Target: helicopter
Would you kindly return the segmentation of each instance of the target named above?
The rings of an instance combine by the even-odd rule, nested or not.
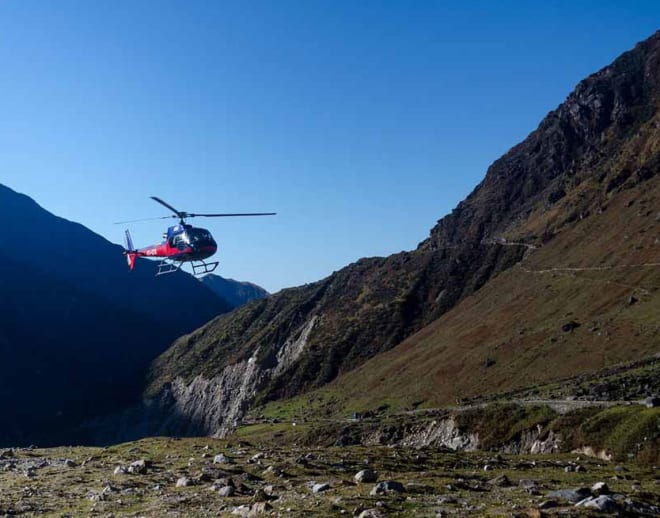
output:
[[[233,213],[199,214],[180,211],[156,196],[150,196],[153,200],[172,211],[174,215],[127,221],[115,223],[121,224],[160,219],[179,218],[179,223],[168,228],[161,243],[138,249],[134,247],[129,230],[125,229],[125,246],[124,253],[130,270],[134,270],[136,257],[161,258],[157,266],[156,276],[173,273],[181,269],[183,263],[190,263],[193,275],[198,276],[213,272],[220,262],[206,262],[206,260],[217,252],[217,243],[207,229],[196,227],[186,223],[186,219],[197,217],[226,217],[265,216],[276,215],[276,213]]]

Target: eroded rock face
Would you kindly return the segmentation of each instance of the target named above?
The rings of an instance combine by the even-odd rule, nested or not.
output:
[[[259,348],[246,360],[227,366],[216,376],[209,378],[199,374],[189,384],[181,377],[177,378],[159,394],[159,398],[149,403],[163,417],[156,434],[223,436],[232,430],[243,416],[259,390],[267,383],[283,373],[305,350],[310,333],[313,329],[318,317],[314,316],[281,344],[276,353],[274,363],[268,358],[261,357]]]
[[[477,451],[482,447],[478,433],[460,429],[452,416],[441,419],[436,419],[425,425],[403,426],[395,430],[391,428],[380,429],[366,433],[359,441],[362,444],[373,446],[378,445],[394,445],[408,447],[427,447],[446,448],[456,451]],[[556,453],[560,451],[561,441],[561,436],[552,432],[543,436],[540,429],[523,430],[518,438],[509,442],[498,449],[500,453],[519,454],[541,454]]]
[[[418,430],[413,430],[402,438],[401,443],[402,446],[426,446],[445,447],[453,450],[466,451],[475,451],[479,445],[478,433],[466,433],[460,430],[453,418],[432,421],[426,428]]]

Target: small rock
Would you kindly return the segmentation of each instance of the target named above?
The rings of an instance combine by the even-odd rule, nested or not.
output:
[[[236,487],[234,482],[232,478],[228,477],[224,477],[215,480],[213,485],[217,488],[223,487],[226,486]]]
[[[90,501],[94,502],[98,502],[105,501],[106,499],[105,495],[101,493],[91,493],[88,497]]]
[[[521,479],[519,482],[519,487],[520,487],[527,490],[538,487],[538,483],[534,480],[528,479]]]
[[[249,515],[250,516],[266,513],[272,509],[272,505],[267,502],[257,502],[259,503],[254,503],[251,507]]]
[[[265,470],[264,471],[265,474],[268,474],[276,476],[281,476],[283,473],[280,469],[276,467],[271,465]]]
[[[583,473],[587,471],[585,467],[581,465],[577,465],[575,468],[575,472],[579,473]]]
[[[384,516],[383,515],[379,510],[375,509],[366,509],[361,512],[358,516],[358,518],[381,518]]]
[[[355,483],[372,483],[377,481],[378,477],[376,472],[369,469],[364,469],[355,474],[354,479]]]
[[[247,505],[243,505],[236,507],[232,510],[231,514],[233,515],[237,515],[242,517],[246,517],[250,514],[251,510],[251,506]]]
[[[581,324],[577,322],[573,321],[569,321],[561,326],[562,333],[563,332],[571,332],[581,326]]]
[[[235,490],[233,486],[225,486],[218,489],[218,495],[222,497],[230,497],[234,495],[235,494]]]
[[[541,502],[538,507],[538,509],[543,510],[558,507],[558,502],[554,500],[548,500]]]
[[[67,467],[72,468],[77,466],[76,462],[70,459],[65,459],[64,464]]]
[[[215,464],[230,464],[232,463],[231,459],[230,459],[223,454],[222,453],[215,456],[213,462]]]
[[[128,473],[135,474],[147,474],[147,460],[141,459],[130,464],[127,469]]]
[[[193,485],[193,481],[190,478],[186,477],[181,477],[177,480],[176,485],[176,487],[187,487]]]
[[[248,460],[248,463],[257,463],[257,462],[265,457],[265,454],[261,452],[259,452],[254,455]]]
[[[401,493],[405,492],[405,488],[401,483],[394,481],[382,481],[375,485],[373,489],[370,491],[370,495],[373,496],[390,493],[393,492],[397,493]]]
[[[321,483],[317,484],[312,485],[312,492],[314,493],[318,493],[326,491],[330,489],[330,485],[327,483]]]
[[[127,469],[123,466],[117,466],[114,471],[114,475],[120,475],[125,474],[127,473]]]

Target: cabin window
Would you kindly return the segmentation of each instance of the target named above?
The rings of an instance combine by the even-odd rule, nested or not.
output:
[[[170,242],[170,246],[175,247],[176,247],[181,244],[186,244],[186,241],[184,233],[180,233],[171,237]]]

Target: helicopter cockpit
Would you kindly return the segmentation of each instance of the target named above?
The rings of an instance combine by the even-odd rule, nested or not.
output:
[[[179,248],[191,245],[196,246],[201,246],[216,245],[209,231],[202,228],[188,228],[182,232],[172,235],[169,240],[170,246]]]

